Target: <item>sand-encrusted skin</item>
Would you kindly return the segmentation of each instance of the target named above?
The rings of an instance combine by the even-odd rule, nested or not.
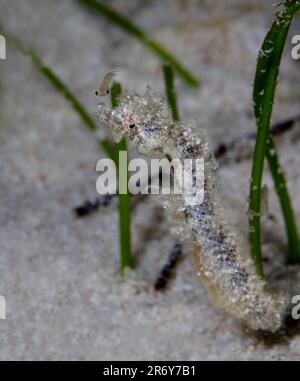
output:
[[[117,142],[125,134],[131,139],[141,153],[152,157],[159,152],[172,158],[187,159],[203,158],[205,163],[204,198],[203,202],[192,206],[187,203],[184,195],[180,196],[169,196],[168,205],[168,210],[171,215],[179,218],[184,215],[185,231],[189,232],[193,242],[193,260],[198,275],[210,294],[216,305],[222,308],[254,330],[277,332],[282,326],[288,310],[289,302],[287,295],[267,289],[266,283],[257,276],[249,248],[227,222],[225,213],[219,202],[215,173],[217,166],[209,143],[204,132],[199,127],[192,124],[172,123],[163,101],[148,88],[143,96],[133,93],[126,93],[121,97],[119,107],[113,110],[100,103],[98,114],[101,120],[107,124]]]

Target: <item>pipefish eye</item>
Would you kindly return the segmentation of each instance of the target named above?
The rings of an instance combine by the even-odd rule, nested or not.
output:
[[[130,124],[129,127],[131,129],[135,128],[136,125],[134,124]]]

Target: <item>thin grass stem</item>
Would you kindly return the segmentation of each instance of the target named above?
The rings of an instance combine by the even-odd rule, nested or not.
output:
[[[173,70],[171,65],[164,65],[163,67],[165,86],[167,98],[167,99],[172,115],[172,117],[175,122],[180,120],[179,115],[176,96],[174,85],[174,77]]]
[[[103,4],[103,3],[96,0],[77,0],[81,3],[96,11],[106,18],[110,21],[117,25],[125,31],[130,34],[136,38],[158,56],[158,57],[172,65],[177,72],[189,85],[194,86],[198,86],[199,82],[198,78],[187,69],[184,65],[180,63],[178,59],[171,53],[160,43],[150,37],[145,31],[135,24],[128,18],[107,5]]]
[[[131,201],[129,192],[128,187],[128,181],[126,181],[128,178],[128,172],[124,174],[119,173],[119,180],[121,177],[121,175],[125,175],[126,186],[127,190],[124,194],[121,191],[119,194],[119,222],[120,232],[119,230],[120,238],[120,264],[121,272],[124,272],[125,268],[133,266],[133,261],[131,247]],[[119,103],[119,98],[121,94],[122,89],[120,83],[114,82],[111,89],[111,103],[113,108],[117,107]],[[127,152],[127,144],[124,136],[116,146],[116,163],[119,171],[123,169],[119,162],[119,151]]]
[[[300,1],[286,1],[282,9],[277,15],[270,30],[265,38],[259,54],[256,71],[253,94],[254,110],[258,128],[255,148],[253,159],[249,203],[249,213],[250,237],[251,252],[255,262],[258,274],[264,276],[262,251],[261,246],[261,228],[260,223],[261,201],[261,187],[262,183],[264,159],[266,154],[267,157],[281,206],[284,213],[285,222],[289,240],[292,239],[289,243],[289,248],[299,247],[299,241],[297,229],[295,225],[295,219],[290,216],[294,215],[284,177],[279,177],[283,172],[279,164],[279,159],[271,138],[270,129],[270,124],[277,81],[282,54],[292,19],[293,15],[300,7]],[[295,257],[299,257],[300,252],[288,254],[294,261]],[[271,151],[266,147],[269,139]],[[294,243],[298,241],[298,245]]]
[[[300,243],[299,236],[295,214],[293,210],[291,199],[288,191],[284,173],[281,168],[278,155],[276,153],[274,142],[272,137],[269,137],[267,141],[267,146],[266,155],[271,173],[273,178],[275,187],[280,203],[285,223],[285,227],[288,240],[288,262],[291,264],[295,264],[300,262]]]
[[[49,68],[35,52],[27,47],[18,39],[16,37],[4,32],[4,34],[8,42],[19,51],[25,55],[29,57],[34,65],[40,72],[52,85],[56,90],[64,96],[66,100],[70,103],[81,119],[86,127],[92,131],[97,131],[97,126],[93,119],[85,108],[81,103],[63,82],[53,70]],[[113,158],[113,150],[108,140],[99,140],[98,142],[100,146],[110,158]]]

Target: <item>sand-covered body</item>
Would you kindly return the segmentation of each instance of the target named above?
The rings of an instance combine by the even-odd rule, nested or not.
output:
[[[162,100],[148,88],[144,96],[126,93],[121,97],[119,107],[113,110],[100,103],[98,112],[100,119],[106,123],[112,132],[116,141],[126,134],[132,141],[140,152],[153,158],[158,152],[172,159],[204,159],[204,199],[195,205],[190,205],[184,195],[170,195],[167,209],[171,218],[182,219],[183,231],[189,233],[193,243],[193,260],[198,275],[216,304],[253,329],[274,332],[278,331],[283,325],[288,309],[289,301],[286,295],[268,289],[266,283],[256,273],[249,249],[240,236],[227,222],[226,214],[219,201],[215,171],[217,167],[210,145],[203,130],[193,124],[173,123]]]

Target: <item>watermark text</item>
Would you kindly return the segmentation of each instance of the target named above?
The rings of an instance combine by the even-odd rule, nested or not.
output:
[[[0,35],[0,58],[1,60],[5,60],[6,58],[6,41],[4,36],[2,35]]]
[[[6,300],[4,296],[0,295],[0,318],[1,320],[6,319]]]
[[[292,313],[292,318],[295,320],[299,320],[300,318],[300,295],[294,295],[292,298],[292,306],[293,304]]]
[[[129,193],[133,195],[142,194],[156,194],[171,195],[169,194],[183,195],[185,205],[198,205],[203,202],[204,194],[204,161],[202,158],[198,159],[182,159],[174,158],[172,161],[165,158],[147,160],[140,158],[133,159],[128,162],[127,151],[119,151],[118,166],[112,159],[101,159],[97,162],[96,171],[101,172],[96,183],[96,189],[98,193],[102,195],[109,194],[125,194]]]
[[[291,54],[293,59],[296,60],[300,59],[300,35],[294,35],[291,41],[293,45],[295,45],[292,49]]]

